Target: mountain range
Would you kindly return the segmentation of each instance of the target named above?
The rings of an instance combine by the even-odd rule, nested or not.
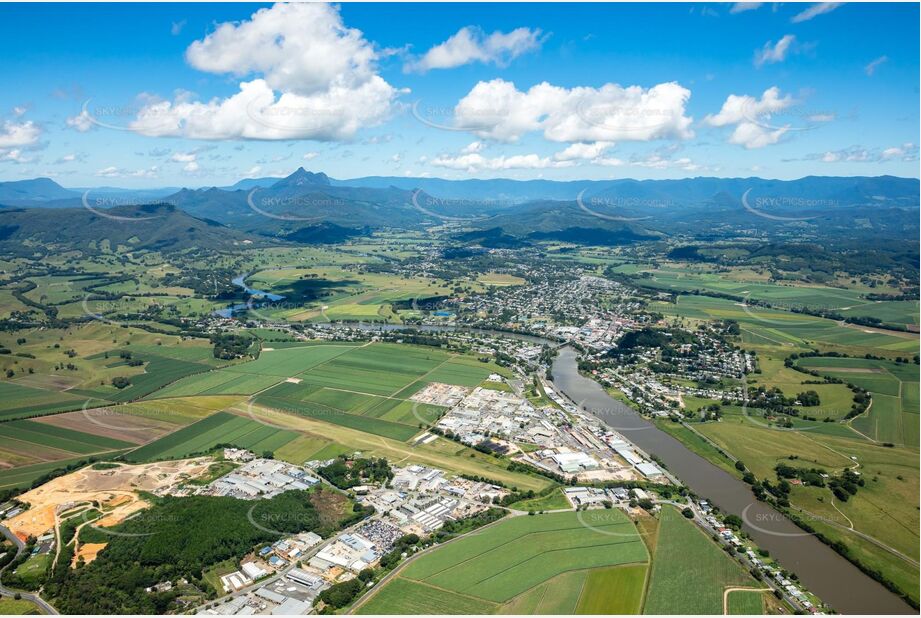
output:
[[[580,181],[457,180],[392,177],[373,177],[339,180],[300,168],[285,178],[248,178],[226,187],[133,190],[114,188],[67,189],[47,178],[0,183],[0,201],[6,226],[18,209],[40,210],[58,209],[104,213],[116,209],[155,204],[172,206],[171,216],[186,215],[189,230],[212,229],[217,226],[240,233],[301,242],[337,241],[374,229],[424,229],[436,225],[473,233],[471,238],[549,239],[596,244],[621,244],[681,234],[700,235],[784,230],[806,235],[819,232],[832,237],[860,231],[895,238],[918,236],[919,179],[891,177],[806,177],[789,181],[754,178],[696,178],[673,180],[637,180],[627,179]],[[36,226],[47,217],[38,212]],[[20,230],[34,229],[20,221]],[[205,243],[208,235],[195,231]]]

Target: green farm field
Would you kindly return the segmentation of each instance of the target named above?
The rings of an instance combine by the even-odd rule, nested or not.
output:
[[[688,520],[672,507],[664,506],[661,514],[657,543],[644,610],[644,614],[688,614],[723,615],[723,591],[728,586],[756,587],[754,579],[736,562],[714,543],[692,522]]]
[[[11,382],[0,382],[0,420],[9,420],[43,415],[66,410],[79,409],[87,398],[60,391],[42,389]]]
[[[215,414],[128,453],[125,458],[132,462],[144,462],[162,459],[176,459],[207,452],[219,444],[232,444],[240,448],[246,448],[260,454],[265,451],[272,451],[283,446],[297,437],[295,432],[276,428],[245,417],[223,412],[219,412]]]
[[[131,447],[131,443],[88,433],[65,429],[48,424],[27,420],[16,420],[0,424],[0,445],[5,448],[21,448],[30,449],[35,452],[39,449],[44,448],[61,451],[73,455],[88,454],[112,450],[117,450]]]
[[[183,378],[176,381],[154,394],[155,397],[234,394],[251,395],[331,360],[354,349],[355,345],[324,344],[310,345],[300,344],[283,347],[272,348],[272,344],[262,351],[256,360]]]
[[[598,514],[588,513],[583,516],[592,519],[590,527],[580,520],[583,514],[571,512],[516,517],[491,526],[479,532],[441,547],[409,563],[394,581],[403,580],[419,586],[428,587],[436,605],[444,604],[437,596],[445,590],[448,598],[473,597],[492,611],[497,611],[499,606],[556,577],[576,571],[634,563],[645,566],[650,557],[633,524],[622,512],[614,510]],[[361,612],[383,614],[410,613],[412,608],[405,606],[408,597],[400,593],[400,586],[391,590],[389,582],[361,607]],[[571,605],[569,612],[579,603],[586,578],[573,576],[560,579],[565,584],[553,590],[560,606],[547,609],[563,610],[562,605]],[[637,587],[642,596],[642,578],[624,577],[620,583]]]
[[[289,347],[262,353],[258,361],[211,373],[270,371],[274,373],[274,386],[264,388],[254,397],[257,404],[401,441],[407,441],[419,432],[419,425],[433,423],[445,408],[413,402],[407,398],[431,382],[441,382],[474,387],[499,368],[469,357],[453,356],[436,348],[387,344],[373,344],[360,346],[329,346]],[[182,393],[192,388],[186,384]]]

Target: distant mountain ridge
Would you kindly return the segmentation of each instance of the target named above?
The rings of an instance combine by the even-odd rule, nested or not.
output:
[[[227,249],[235,245],[252,244],[252,237],[214,221],[195,218],[172,205],[157,203],[137,206],[121,206],[97,212],[83,208],[33,209],[18,208],[4,210],[0,219],[0,250],[34,255],[41,250],[52,251],[64,249],[92,253],[114,251],[120,246],[135,250],[152,250],[166,252],[206,249],[217,250]]]
[[[324,186],[333,194],[343,194],[346,189],[355,189],[414,192],[418,190],[445,200],[476,199],[491,200],[496,208],[516,202],[543,200],[573,201],[583,190],[586,196],[670,200],[677,204],[703,201],[723,193],[739,198],[749,189],[760,195],[769,194],[774,197],[837,200],[848,206],[860,200],[869,201],[917,201],[921,187],[918,179],[889,176],[855,176],[851,177],[809,176],[793,180],[777,180],[754,177],[744,178],[699,177],[683,179],[645,180],[626,179],[561,181],[547,180],[477,179],[451,180],[437,178],[373,176],[344,180],[331,178],[322,172],[311,172],[301,167],[285,178],[268,177],[243,179],[230,186],[181,190],[199,192],[214,189],[227,192],[256,189],[293,189],[316,190]],[[0,204],[12,201],[52,201],[80,197],[84,191],[109,194],[126,193],[146,194],[151,197],[164,197],[179,191],[168,188],[135,190],[106,187],[83,189],[67,189],[47,177],[28,180],[0,182]]]
[[[164,190],[139,190],[133,198],[110,187],[94,190],[100,209],[129,199],[168,203],[200,220],[210,220],[243,232],[307,242],[348,238],[354,230],[395,229],[425,229],[436,224],[481,231],[497,228],[502,234],[524,239],[554,239],[571,243],[580,238],[596,244],[616,244],[653,239],[678,233],[707,234],[717,230],[800,228],[817,232],[817,226],[844,235],[851,229],[900,237],[917,230],[920,180],[887,176],[824,177],[810,176],[790,181],[755,178],[699,178],[664,180],[638,180],[628,179],[561,181],[539,180],[455,180],[375,176],[342,181],[300,167],[287,177],[244,179],[229,187],[185,188],[163,196]],[[84,195],[62,187],[50,179],[0,183],[0,205],[74,209],[83,206]]]
[[[23,201],[51,201],[79,197],[79,193],[62,187],[50,178],[41,177],[34,179],[4,182],[0,182],[0,204],[15,203]]]

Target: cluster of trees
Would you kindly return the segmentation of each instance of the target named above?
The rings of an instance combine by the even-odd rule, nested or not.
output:
[[[213,353],[214,357],[223,360],[232,360],[237,358],[241,358],[247,355],[253,341],[251,337],[246,336],[233,333],[217,333],[211,336],[211,342],[214,346]]]
[[[674,328],[667,331],[646,327],[640,330],[628,332],[618,342],[617,346],[608,353],[609,356],[621,356],[632,351],[637,348],[660,348],[666,353],[674,353],[675,347],[685,344],[695,344],[696,340],[693,334],[680,329]]]
[[[332,613],[332,610],[341,608],[352,602],[366,586],[368,581],[372,580],[375,572],[371,569],[363,569],[356,578],[343,582],[335,584],[320,593],[319,599],[324,605],[323,614]]]
[[[772,412],[794,416],[798,416],[798,411],[792,407],[798,403],[803,406],[816,406],[821,405],[820,395],[815,391],[809,390],[799,393],[794,397],[786,397],[781,389],[775,387],[767,388],[763,386],[749,387],[748,394],[748,407],[766,409]]]
[[[837,498],[842,502],[846,502],[850,496],[856,495],[859,487],[865,486],[865,480],[848,468],[840,476],[831,478],[828,482],[829,487]]]
[[[527,464],[515,461],[509,461],[507,468],[510,471],[543,476],[563,485],[576,485],[577,481],[574,476],[569,478],[563,475],[532,466]]]
[[[799,479],[805,484],[820,487],[828,486],[832,492],[840,501],[845,502],[852,496],[857,494],[858,488],[865,485],[864,479],[850,469],[846,469],[840,476],[828,477],[826,471],[818,468],[802,469],[781,463],[774,467],[779,479]]]
[[[388,463],[385,458],[350,459],[345,456],[340,456],[327,466],[317,469],[319,473],[331,483],[341,489],[349,489],[353,487],[370,483],[376,483],[384,485],[390,481],[394,475]]]
[[[783,463],[779,463],[774,467],[778,478],[783,479],[800,479],[804,484],[819,487],[824,487],[826,471],[822,469],[814,468],[806,469],[793,467]]]
[[[270,499],[253,502],[214,496],[170,497],[156,499],[153,507],[113,528],[121,534],[107,536],[108,545],[92,563],[72,569],[55,569],[54,574],[45,584],[45,591],[63,613],[92,614],[117,613],[149,614],[164,613],[173,599],[168,595],[147,594],[144,589],[160,582],[184,578],[203,591],[208,588],[202,579],[204,570],[213,564],[229,559],[239,559],[259,543],[275,541],[279,534],[309,530],[326,536],[343,525],[344,521],[323,523],[314,502],[315,491],[288,491]]]
[[[499,520],[506,516],[507,512],[503,508],[491,507],[490,508],[475,515],[463,519],[446,521],[444,525],[434,533],[433,537],[436,542],[440,542],[460,534],[466,533]]]
[[[399,563],[402,558],[404,553],[408,553],[420,543],[420,537],[415,534],[408,534],[399,538],[392,549],[380,559],[379,565],[383,569],[390,570]]]
[[[131,383],[128,377],[122,376],[116,376],[111,379],[111,384],[115,387],[119,389],[123,389],[129,386]]]

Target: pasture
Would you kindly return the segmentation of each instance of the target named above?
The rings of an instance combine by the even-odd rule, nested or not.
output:
[[[768,303],[780,309],[807,308],[832,312],[848,317],[876,317],[887,323],[905,326],[919,324],[919,301],[872,301],[865,299],[863,289],[849,289],[826,286],[746,280],[728,277],[723,273],[710,273],[690,272],[686,269],[670,270],[663,269],[649,271],[653,277],[641,281],[642,285],[677,292],[691,292],[695,290],[735,296]]]
[[[448,280],[418,277],[406,278],[388,273],[370,272],[360,268],[335,266],[331,265],[306,268],[291,268],[264,270],[253,274],[247,280],[248,285],[286,296],[288,300],[299,305],[293,308],[285,308],[275,312],[267,310],[270,314],[292,321],[309,321],[322,322],[342,320],[349,321],[370,320],[400,322],[392,308],[392,303],[420,298],[449,295],[453,287]],[[479,292],[486,286],[473,280],[467,284]]]
[[[822,374],[838,378],[870,391],[873,402],[869,411],[851,421],[852,427],[873,440],[915,447],[919,446],[919,386],[917,365],[896,363],[862,358],[811,357],[798,359],[797,364],[803,368],[817,371]]]
[[[86,360],[114,359],[106,367],[118,367],[122,371],[118,374],[129,378],[130,383],[127,387],[120,389],[110,385],[105,385],[93,388],[89,392],[101,398],[117,402],[124,402],[142,398],[185,376],[209,371],[214,365],[205,362],[185,360],[172,353],[165,354],[131,349],[132,359],[144,361],[143,367],[135,368],[124,366],[118,360],[119,350],[109,351],[91,356]]]
[[[30,601],[22,599],[18,600],[11,597],[3,597],[0,601],[0,614],[5,615],[36,615],[41,613],[38,607]]]
[[[723,592],[726,586],[754,586],[755,582],[747,572],[710,539],[692,522],[683,517],[677,510],[669,506],[664,506],[661,512],[657,543],[644,610],[644,614],[686,614],[719,615],[723,614]]]
[[[573,572],[634,563],[644,565],[649,561],[648,553],[632,522],[619,510],[580,514],[572,512],[515,517],[443,546],[409,563],[394,581],[404,580],[410,582],[389,590],[389,582],[361,607],[362,613],[392,614],[407,613],[412,609],[404,606],[407,596],[400,593],[401,588],[420,590],[420,586],[429,587],[428,593],[438,607],[458,597],[473,599],[492,611],[498,609],[487,604],[503,604],[563,574],[553,592],[553,606],[546,609],[558,613],[574,609],[582,594],[585,578],[568,575]],[[626,577],[620,583],[636,586],[638,580],[641,596],[642,578]],[[587,527],[581,517],[592,520]]]
[[[917,464],[918,450],[913,448],[889,448],[864,440],[831,435],[817,431],[782,431],[758,426],[739,416],[726,416],[722,422],[695,425],[696,429],[725,450],[739,458],[758,478],[777,479],[773,468],[779,463],[805,468],[821,468],[832,474],[840,474],[843,469],[856,466],[866,483],[846,503],[836,499],[827,488],[794,486],[790,495],[793,508],[804,512],[811,524],[832,539],[843,541],[860,560],[878,570],[907,590],[918,590],[918,570],[907,561],[852,532],[851,528],[875,539],[916,560],[918,556],[918,530],[921,525],[917,508],[918,469]],[[697,441],[700,454],[730,470],[731,466],[712,449],[703,449]],[[695,443],[691,436],[675,433],[671,432],[692,447]]]
[[[142,396],[188,373],[207,370],[219,364],[212,354],[212,346],[205,340],[184,340],[179,337],[129,328],[97,321],[67,328],[32,329],[0,334],[0,347],[10,348],[12,355],[0,355],[0,372],[13,371],[16,376],[9,381],[19,385],[60,393],[58,397],[74,396],[85,399],[90,396],[121,401]],[[117,376],[130,377],[132,385],[120,391],[110,384],[112,378]],[[119,355],[123,352],[131,352],[132,358],[146,361],[143,366],[131,367]]]
[[[742,341],[746,344],[781,346],[791,353],[814,346],[818,346],[861,355],[870,352],[894,357],[908,353],[916,353],[918,345],[918,334],[877,330],[851,325],[843,325],[828,319],[758,307],[746,307],[734,301],[702,296],[679,296],[676,303],[658,302],[652,304],[651,308],[668,316],[698,320],[721,320],[730,319],[739,322],[742,332]]]

